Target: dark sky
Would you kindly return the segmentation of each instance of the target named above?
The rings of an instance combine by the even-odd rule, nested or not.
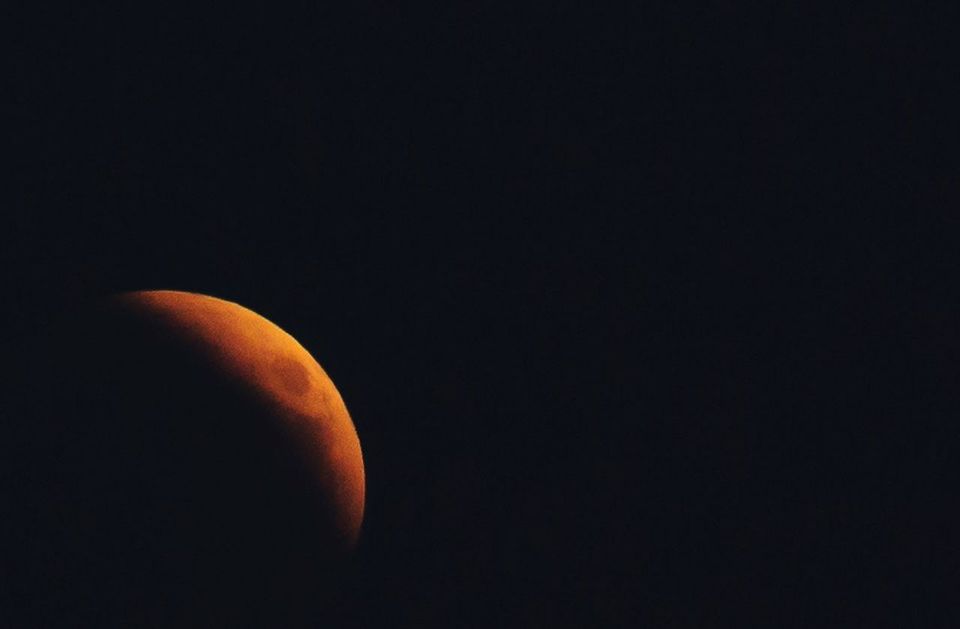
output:
[[[40,11],[20,16],[7,80],[9,176],[1,234],[8,362],[16,363],[17,339],[71,305],[124,289],[173,288],[213,294],[255,309],[297,337],[327,369],[350,407],[366,455],[368,500],[363,542],[345,579],[349,627],[824,626],[890,623],[926,626],[947,609],[957,587],[958,320],[957,203],[960,198],[954,33],[957,11],[917,13],[875,7],[744,10],[718,1],[695,9],[650,7],[627,14],[597,9],[458,6],[417,12],[380,2],[306,9],[178,13],[164,9]]]

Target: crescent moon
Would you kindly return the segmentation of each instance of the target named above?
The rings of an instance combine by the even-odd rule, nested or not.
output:
[[[363,458],[357,432],[342,398],[328,375],[308,351],[289,334],[262,316],[236,303],[201,294],[167,290],[127,292],[112,298],[110,306],[164,331],[172,343],[184,344],[203,354],[214,368],[259,400],[270,413],[307,451],[316,482],[335,520],[334,527],[351,548],[357,540],[364,514],[365,480]]]
[[[73,625],[98,626],[109,624],[144,626],[246,626],[254,617],[256,626],[289,626],[322,612],[342,574],[343,561],[358,541],[364,515],[365,483],[364,463],[356,428],[334,383],[308,351],[289,334],[257,313],[235,303],[196,293],[159,290],[121,293],[95,306],[68,311],[38,344],[29,363],[31,422],[24,422],[25,475],[32,500],[23,522],[24,582],[38,592],[37,599],[23,602],[24,626],[48,626],[61,615]]]

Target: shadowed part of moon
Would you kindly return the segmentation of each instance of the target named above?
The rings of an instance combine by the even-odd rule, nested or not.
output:
[[[315,618],[327,590],[336,585],[338,567],[357,541],[363,516],[365,487],[363,459],[357,434],[340,394],[322,368],[296,340],[268,320],[236,304],[202,295],[170,291],[148,291],[122,294],[98,308],[72,314],[31,362],[35,415],[31,420],[29,485],[33,503],[24,532],[21,586],[32,593],[22,626],[56,626],[50,614],[71,618],[72,626],[301,626],[295,618]]]

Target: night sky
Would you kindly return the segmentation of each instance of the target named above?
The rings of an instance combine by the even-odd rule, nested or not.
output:
[[[13,373],[51,317],[119,290],[169,288],[210,294],[250,307],[292,333],[326,369],[348,404],[364,450],[368,495],[363,535],[332,617],[349,627],[495,627],[930,626],[953,610],[959,580],[960,267],[956,256],[960,178],[955,11],[771,7],[750,13],[720,1],[689,10],[651,6],[626,15],[607,10],[446,5],[426,12],[368,2],[344,6],[179,13],[161,8],[45,11],[17,16],[5,92],[14,107],[4,118],[8,162],[2,225],[3,355]],[[28,484],[19,470],[26,386],[15,376],[4,382],[4,513],[15,523]],[[7,611],[34,594],[12,585],[22,567],[13,552],[0,579]]]

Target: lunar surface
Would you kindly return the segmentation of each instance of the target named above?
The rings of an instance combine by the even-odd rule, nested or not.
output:
[[[87,626],[294,626],[314,620],[357,542],[364,513],[364,466],[357,432],[338,391],[322,368],[294,338],[261,316],[237,304],[204,295],[172,291],[129,292],[69,315],[34,361],[31,421],[23,423],[27,430],[23,494],[29,498],[19,535],[20,583],[32,607],[21,611],[37,627],[51,614]]]
[[[219,371],[258,398],[264,407],[272,410],[272,419],[288,430],[307,452],[315,469],[317,482],[335,518],[335,529],[345,545],[352,545],[358,536],[363,515],[365,486],[362,456],[357,434],[341,396],[323,369],[295,339],[267,319],[235,303],[200,294],[172,291],[141,291],[114,297],[112,306],[151,323],[169,334],[170,342],[182,344],[207,357],[213,370]]]

